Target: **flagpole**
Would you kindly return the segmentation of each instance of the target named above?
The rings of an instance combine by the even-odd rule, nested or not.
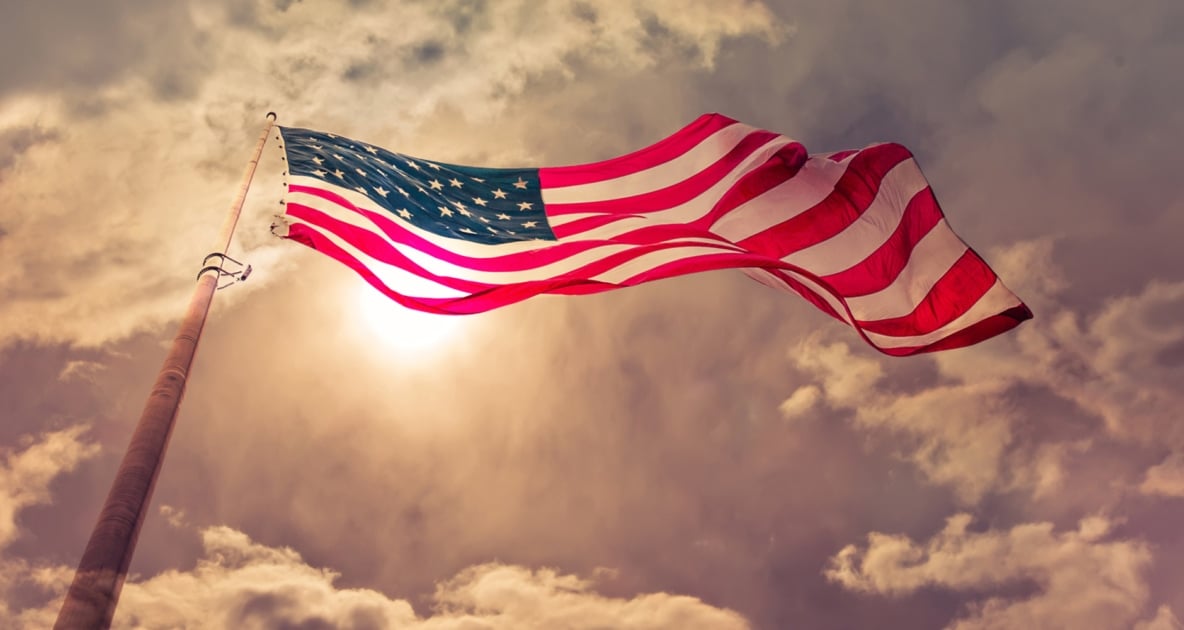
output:
[[[223,273],[220,264],[204,266],[199,273],[197,283],[170,350],[164,361],[86,547],[54,627],[58,630],[109,628],[174,426],[188,376],[213,297]],[[232,203],[215,244],[214,253],[207,257],[224,259],[261,154],[277,115],[270,111],[252,157],[247,165],[237,194]]]

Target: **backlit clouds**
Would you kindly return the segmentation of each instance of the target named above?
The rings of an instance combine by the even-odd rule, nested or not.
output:
[[[1184,431],[1179,422],[1184,397],[1175,383],[1184,381],[1184,363],[1171,360],[1173,348],[1184,345],[1184,325],[1178,315],[1184,311],[1184,284],[1151,283],[1133,295],[1115,297],[1094,314],[1079,314],[1059,306],[1055,296],[1065,289],[1063,274],[1050,259],[1048,243],[1021,243],[994,256],[1002,277],[1016,277],[1040,317],[1013,334],[962,352],[935,356],[938,382],[920,387],[891,381],[893,361],[854,355],[845,343],[809,342],[791,355],[800,367],[819,376],[824,398],[833,408],[849,410],[859,428],[903,437],[902,456],[914,463],[933,482],[951,486],[965,503],[975,503],[990,491],[1022,489],[1040,497],[1060,487],[1063,461],[1089,449],[1093,438],[1162,445],[1184,452]],[[1034,387],[1075,406],[1081,414],[1100,423],[1104,431],[1096,433],[1064,427],[1064,421],[1017,405],[1017,391]],[[1144,481],[1144,491],[1171,494],[1176,471],[1166,461]],[[808,385],[783,402],[783,412],[795,411],[813,399]]]
[[[293,549],[266,547],[227,527],[211,527],[202,532],[204,552],[193,571],[169,571],[125,587],[114,627],[215,629],[289,626],[304,627],[428,630],[462,630],[472,628],[495,630],[522,630],[619,628],[634,629],[742,630],[749,627],[743,617],[731,611],[712,607],[694,598],[663,593],[642,594],[629,599],[600,596],[593,581],[547,569],[531,570],[523,567],[498,564],[474,565],[438,585],[425,615],[418,614],[407,600],[391,598],[375,590],[339,588],[334,583],[340,575],[331,570],[310,566]]]
[[[17,513],[26,507],[51,502],[50,484],[58,475],[75,469],[79,463],[97,455],[99,445],[80,439],[86,428],[80,425],[71,428],[44,434],[35,439],[25,438],[25,447],[15,452],[7,448],[0,466],[0,551],[18,536]]]
[[[685,68],[710,66],[723,40],[746,35],[774,41],[781,31],[759,2],[621,3],[373,3],[344,10],[338,3],[306,2],[280,10],[264,2],[245,12],[239,4],[201,3],[148,10],[127,2],[101,12],[114,31],[100,40],[82,11],[60,20],[55,2],[24,9],[6,23],[5,30],[55,28],[74,51],[40,57],[24,52],[60,80],[83,74],[88,81],[65,91],[37,90],[23,74],[0,79],[0,206],[7,210],[0,218],[0,289],[7,297],[0,306],[0,342],[20,338],[98,346],[162,324],[178,312],[188,290],[180,279],[190,276],[207,250],[266,110],[278,109],[284,124],[314,124],[384,141],[420,131],[440,108],[485,121],[534,86],[578,84],[577,74],[634,73],[663,62]],[[271,153],[237,238],[239,246],[254,251],[252,262],[281,276],[290,266],[275,254],[276,242],[260,227],[276,209],[279,165]],[[492,136],[469,147],[494,159],[536,160],[517,138]],[[56,52],[62,40],[41,34]],[[430,143],[420,143],[424,151],[439,150]]]
[[[626,599],[598,595],[594,581],[545,569],[536,570],[494,563],[470,567],[438,585],[428,616],[418,615],[409,602],[368,589],[341,588],[333,584],[340,575],[332,570],[310,566],[293,549],[266,547],[230,527],[216,526],[201,531],[203,553],[192,570],[170,570],[143,580],[133,578],[124,586],[114,628],[257,628],[282,626],[424,630],[585,628],[742,630],[749,627],[743,616],[708,605],[695,598],[664,593],[649,593]],[[17,535],[17,517],[23,508],[51,501],[50,483],[97,453],[98,447],[80,440],[81,427],[39,436],[22,449],[8,454],[0,470],[0,624],[15,630],[43,628],[51,625],[72,575],[72,567],[35,564],[1,555]],[[42,604],[14,606],[18,587],[27,593],[22,599],[41,599]],[[183,526],[175,509],[165,507],[166,515],[174,526]]]
[[[970,349],[898,360],[877,355],[839,322],[735,273],[708,273],[595,296],[546,296],[439,328],[362,297],[369,288],[347,270],[267,232],[282,191],[278,150],[267,148],[230,253],[255,267],[249,282],[218,293],[153,504],[140,540],[119,618],[126,627],[363,627],[400,624],[411,629],[571,627],[708,628],[1095,628],[1177,630],[1184,605],[1184,415],[1184,197],[1176,183],[1184,121],[1184,2],[1144,0],[1136,8],[1106,0],[866,1],[639,0],[239,1],[52,0],[6,9],[0,32],[0,296],[0,540],[5,626],[40,628],[50,624],[209,243],[269,109],[286,125],[324,129],[430,159],[501,166],[587,162],[625,153],[660,139],[703,112],[716,111],[798,138],[816,152],[898,141],[915,151],[951,223],[1036,314],[1015,331]]]
[[[1083,519],[1075,530],[1058,531],[1049,523],[1026,523],[1003,530],[974,531],[970,514],[958,514],[948,519],[945,527],[926,542],[918,543],[904,536],[871,532],[865,546],[848,545],[835,555],[826,571],[827,578],[850,590],[899,597],[927,587],[974,593],[966,610],[947,626],[953,630],[974,630],[1031,628],[1090,630],[1130,627],[1145,615],[1150,594],[1145,574],[1153,556],[1149,547],[1140,541],[1111,538],[1112,521],[1096,516]],[[1161,608],[1151,622],[1169,625],[1172,612]]]

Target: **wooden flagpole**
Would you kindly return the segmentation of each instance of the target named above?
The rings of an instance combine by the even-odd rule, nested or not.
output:
[[[213,297],[223,273],[220,264],[206,266],[199,272],[197,284],[168,354],[159,373],[84,552],[55,624],[55,630],[88,630],[109,628],[174,426],[188,376]],[[266,123],[219,234],[213,254],[207,257],[224,259],[261,154],[277,115],[269,111]]]

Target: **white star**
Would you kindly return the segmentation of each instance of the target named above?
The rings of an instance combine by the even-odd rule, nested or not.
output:
[[[314,171],[313,170],[313,174],[319,177],[323,177],[328,173],[322,169],[318,169]]]
[[[441,190],[444,186],[437,180],[432,179],[429,185],[434,190]]]
[[[439,206],[438,208],[442,216],[452,216],[454,211],[445,206]]]
[[[500,220],[509,220],[512,218],[508,215],[504,214],[498,214],[497,217]]]
[[[334,139],[338,138],[338,136],[332,133],[325,133],[325,135],[329,137]]]
[[[479,206],[483,206],[482,207],[486,206],[487,202],[487,201],[483,199],[478,197],[474,197],[473,202]]]
[[[367,192],[365,188],[360,186],[353,188],[363,194],[366,194]]]
[[[490,223],[490,220],[485,217],[481,216],[483,217],[478,217],[479,220],[485,223]]]
[[[441,167],[437,164],[433,163],[428,163],[429,167],[435,170],[440,170]]]
[[[414,161],[408,160],[407,159],[407,164],[412,168],[416,170],[420,170],[420,166],[416,163]]]
[[[359,168],[356,168],[355,171],[356,172],[360,175],[364,177],[367,175],[366,172]]]
[[[463,186],[462,182],[455,178],[453,178],[449,180],[450,185],[453,187],[459,188]]]
[[[484,179],[475,177],[474,176],[473,181],[480,183],[484,183],[485,181]]]
[[[513,183],[513,187],[521,189],[527,189],[527,182],[520,177],[519,177],[517,181]]]
[[[322,164],[323,164],[324,161],[318,156],[313,156],[312,161],[318,165],[318,166]]]
[[[384,198],[388,196],[389,191],[388,191],[381,186],[375,188],[375,192],[376,192],[381,196]]]
[[[495,198],[500,199],[504,199],[507,197],[507,193],[503,191],[499,188],[492,191]]]
[[[333,172],[334,175],[340,179],[344,178],[344,172],[339,169],[338,169]]]
[[[521,202],[517,204],[520,210],[529,210],[531,209],[533,204],[530,202]]]
[[[370,146],[365,146],[364,149],[365,150],[373,155],[377,155],[377,150]]]
[[[522,224],[523,228],[527,228],[527,229],[536,227],[538,222],[534,221],[527,221]]]
[[[466,207],[462,202],[458,201],[453,201],[452,203],[459,208],[463,209]]]
[[[409,197],[409,193],[405,190],[398,186],[396,186],[396,190],[405,197]]]
[[[495,229],[491,227],[487,227],[487,230],[494,234],[500,233]]]
[[[459,212],[466,217],[471,217],[473,214],[469,211],[463,208],[462,207],[459,211]]]
[[[466,227],[464,228],[460,228],[460,230],[458,231],[468,234],[476,234],[476,232]]]
[[[308,145],[312,148],[319,151],[319,150],[323,150],[323,147],[321,145],[313,143],[315,144],[313,144]]]
[[[398,210],[397,213],[405,219],[411,219],[412,213],[405,208]]]
[[[339,161],[344,161],[344,157],[334,152],[333,157]]]

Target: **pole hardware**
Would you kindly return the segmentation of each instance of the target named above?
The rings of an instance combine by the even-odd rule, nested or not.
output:
[[[221,252],[212,252],[205,257],[202,262],[203,266],[196,276],[199,281],[203,274],[212,271],[217,272],[219,279],[226,277],[231,279],[230,281],[219,285],[215,288],[223,289],[239,282],[245,281],[252,272],[252,266],[241,262]],[[208,264],[211,258],[219,258],[218,264]],[[230,269],[224,267],[228,262],[235,266]]]

